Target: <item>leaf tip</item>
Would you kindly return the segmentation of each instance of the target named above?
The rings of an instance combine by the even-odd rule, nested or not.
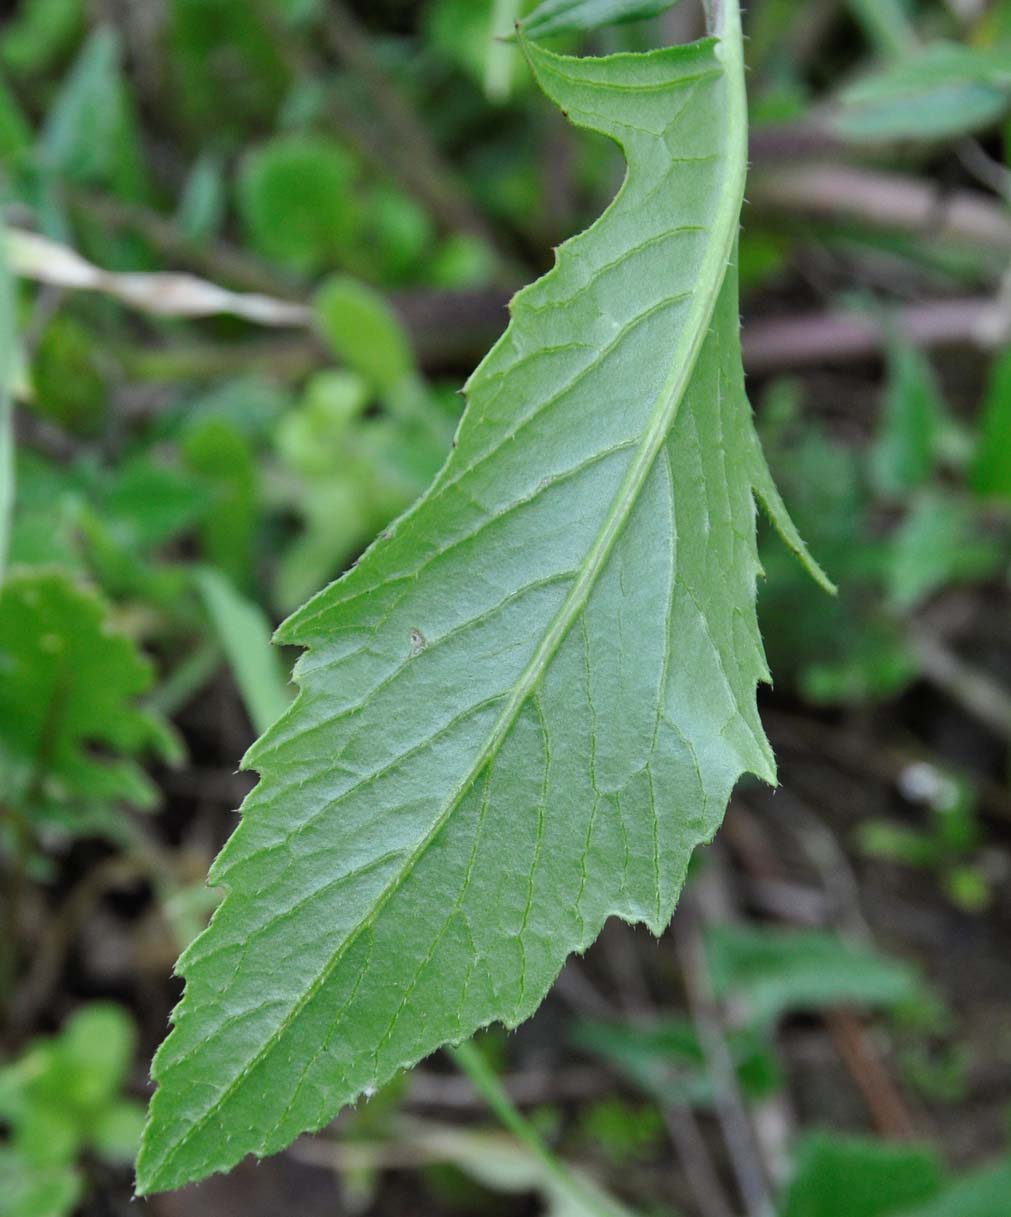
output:
[[[838,594],[838,589],[811,553],[796,527],[776,486],[756,434],[754,439],[755,451],[752,479],[754,492],[778,534],[817,585],[828,594],[834,596]]]

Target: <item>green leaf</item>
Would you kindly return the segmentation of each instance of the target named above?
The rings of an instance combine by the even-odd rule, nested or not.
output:
[[[587,1020],[577,1025],[575,1040],[579,1047],[603,1059],[647,1094],[666,1105],[688,1105],[711,1108],[719,1098],[719,1088],[708,1071],[705,1056],[694,1025],[689,1020],[671,1017],[645,1026]],[[729,1034],[729,1046],[743,1092],[749,1097],[762,1097],[781,1086],[781,1077],[767,1038],[749,1028]]]
[[[876,490],[885,497],[898,498],[928,481],[934,469],[943,405],[935,378],[927,361],[921,353],[908,346],[895,346],[889,353],[886,387],[882,415],[877,435],[869,453],[869,471]]]
[[[145,1120],[145,1111],[143,1105],[132,1100],[123,1099],[110,1104],[95,1121],[91,1133],[91,1144],[100,1156],[110,1162],[128,1164],[135,1158],[140,1142]]]
[[[870,452],[870,472],[876,489],[886,497],[898,498],[928,481],[933,471],[939,449],[945,406],[929,363],[921,353],[908,346],[896,346],[890,352],[883,414],[878,435]]]
[[[41,1101],[35,1097],[28,1102],[15,1130],[14,1142],[26,1161],[39,1168],[57,1168],[72,1165],[84,1142],[83,1132],[75,1113],[59,1103],[52,1101],[52,1096],[42,1096]],[[47,1067],[46,1081],[52,1081],[53,1071],[50,1062],[58,1060],[58,1052],[43,1053],[37,1050],[29,1053],[29,1062],[34,1066],[41,1063]]]
[[[72,467],[60,466],[32,452],[23,444],[16,453],[13,475],[9,483],[12,500],[15,482],[17,491],[10,541],[9,561],[11,566],[64,566],[69,570],[76,570],[78,565],[74,534],[77,516],[77,486],[76,471]]]
[[[1011,350],[1007,350],[995,363],[982,412],[979,437],[971,468],[970,483],[974,492],[982,497],[992,497],[1011,501]]]
[[[414,371],[414,359],[408,336],[381,295],[366,285],[348,276],[335,276],[327,281],[317,294],[315,308],[318,330],[335,354],[381,394],[393,393]]]
[[[0,795],[34,815],[81,816],[86,805],[126,799],[142,807],[154,803],[156,791],[134,759],[152,751],[171,756],[175,744],[165,723],[138,707],[136,699],[151,686],[151,668],[131,639],[115,630],[102,599],[54,570],[13,571],[0,594]]]
[[[136,456],[123,460],[113,469],[104,472],[93,488],[101,513],[111,533],[120,544],[134,552],[145,553],[163,545],[197,522],[203,513],[211,509],[209,497],[194,475],[160,461],[149,452],[141,452]]]
[[[612,1097],[594,1100],[582,1109],[579,1118],[579,1133],[581,1140],[593,1146],[596,1154],[600,1154],[613,1166],[619,1168],[633,1168],[641,1162],[653,1160],[664,1139],[664,1120],[656,1104],[633,1104],[622,1098]]]
[[[254,544],[259,521],[259,492],[257,460],[253,445],[239,427],[226,418],[203,415],[187,428],[182,437],[181,450],[187,465],[205,483],[211,501],[201,520],[201,539],[208,560],[228,574],[237,585],[244,586],[250,582],[254,559]]]
[[[89,37],[50,108],[40,139],[40,154],[45,165],[79,184],[108,186],[126,198],[141,199],[146,191],[146,174],[144,157],[139,144],[135,116],[121,68],[121,42],[116,30],[100,26]]]
[[[917,1147],[895,1146],[873,1141],[820,1134],[807,1139],[798,1153],[796,1169],[780,1217],[897,1217],[906,1213],[910,1205],[929,1199],[940,1190],[942,1175],[941,1166],[932,1150]]]
[[[992,899],[991,882],[983,869],[969,863],[950,868],[943,876],[943,889],[949,900],[962,911],[971,914],[979,914],[987,909]]]
[[[982,1168],[958,1179],[945,1188],[940,1195],[924,1204],[902,1212],[901,1217],[1005,1217],[1011,1195],[1011,1162],[1003,1161]]]
[[[416,498],[440,468],[446,445],[386,414],[363,417],[374,396],[365,381],[354,372],[343,370],[318,373],[307,383],[301,403],[286,413],[277,430],[278,451],[292,474],[293,505],[304,518],[304,531],[281,553],[276,574],[276,599],[287,611],[298,606],[358,554],[378,530]],[[410,406],[413,387],[421,382],[414,377],[397,381],[398,389],[391,397]]]
[[[524,35],[529,38],[540,38],[556,35],[588,32],[608,25],[644,19],[659,15],[675,5],[680,0],[544,0],[521,23]]]
[[[225,221],[227,206],[225,180],[221,162],[211,155],[202,155],[195,163],[187,178],[181,194],[176,214],[176,223],[180,232],[188,241],[197,242],[217,235]]]
[[[280,671],[277,654],[270,647],[271,626],[259,606],[241,595],[226,576],[210,567],[195,574],[197,585],[230,665],[249,717],[257,732],[262,733],[283,713],[290,703],[287,687]]]
[[[106,169],[119,117],[117,100],[120,44],[117,34],[110,28],[99,28],[89,39],[63,84],[48,114],[41,142],[45,161],[69,176],[84,181],[100,180]]]
[[[10,1141],[22,1160],[36,1170],[70,1167],[84,1146],[93,1146],[109,1159],[121,1159],[131,1137],[135,1149],[139,1136],[136,1104],[118,1097],[135,1051],[136,1033],[128,1012],[117,1006],[99,1002],[81,1008],[66,1024],[58,1036],[35,1040],[20,1058],[0,1071],[0,1114],[10,1127]]]
[[[12,18],[5,22],[3,34],[0,38],[0,61],[14,73],[23,74],[37,72],[46,68],[69,51],[80,34],[85,22],[84,0],[34,0],[30,4],[20,5]]]
[[[243,159],[238,185],[238,201],[244,223],[256,251],[306,274],[336,262],[342,252],[353,247],[362,224],[361,208],[353,193],[356,171],[355,161],[339,144],[319,136],[295,134],[277,137],[249,154]]]
[[[761,412],[766,450],[802,531],[839,579],[842,591],[837,600],[825,602],[778,544],[763,539],[759,552],[769,579],[759,602],[763,637],[778,684],[793,679],[804,698],[815,702],[862,701],[891,696],[916,674],[916,667],[896,626],[880,614],[878,585],[889,558],[887,545],[877,536],[860,457],[854,449],[829,437],[802,406],[789,381],[770,387]]]
[[[14,95],[0,76],[0,155],[3,159],[8,173],[18,162],[19,155],[31,148],[33,137],[30,125]]]
[[[3,583],[12,542],[16,479],[14,417],[12,382],[17,362],[16,307],[14,285],[8,268],[4,230],[0,224],[0,588]]]
[[[621,143],[630,167],[617,199],[597,223],[559,249],[555,269],[513,298],[511,326],[467,384],[469,402],[452,455],[426,496],[366,553],[359,565],[282,625],[279,640],[311,648],[298,664],[299,699],[245,758],[262,776],[211,876],[229,890],[210,927],[181,958],[187,992],[152,1069],[159,1084],[138,1165],[138,1190],[163,1190],[282,1147],[403,1067],[497,1019],[513,1027],[535,1010],[569,953],[587,947],[611,914],[662,931],[671,915],[694,847],[715,833],[733,785],[744,770],[774,781],[773,761],[756,712],[755,685],[767,675],[755,618],[754,490],[757,483],[777,514],[743,388],[734,255],[745,174],[746,120],[738,6],[722,4],[723,38],[642,55],[580,60],[525,46],[539,84],[574,120]]]
[[[372,398],[370,387],[361,376],[349,370],[319,372],[307,382],[301,403],[286,412],[279,422],[276,435],[277,445],[285,461],[302,479],[317,478],[332,480],[351,444],[355,428],[360,422]]]
[[[423,9],[422,23],[427,43],[438,56],[466,72],[478,83],[484,84],[489,39],[495,35],[492,27],[494,0],[432,0]]]
[[[561,1181],[529,1148],[513,1137],[502,1133],[443,1124],[428,1119],[421,1121],[398,1121],[391,1132],[396,1144],[413,1155],[419,1164],[450,1164],[490,1191],[507,1195],[537,1193],[543,1204],[539,1211],[545,1217],[632,1217],[631,1211],[602,1191],[598,1183],[579,1168],[571,1167],[569,1173],[577,1188]],[[355,1160],[369,1173],[381,1171],[388,1157],[389,1141],[356,1139],[353,1146]],[[344,1183],[348,1183],[349,1172],[345,1172]]]
[[[923,831],[875,819],[863,822],[859,831],[859,841],[861,849],[870,856],[896,861],[910,866],[927,867],[936,865],[943,856],[943,852],[936,840]]]
[[[203,140],[211,130],[218,143],[242,138],[250,129],[261,129],[273,122],[293,80],[292,69],[286,58],[283,41],[271,27],[269,9],[223,0],[168,0],[168,69],[172,73],[173,99],[180,115]]]
[[[922,985],[913,970],[898,960],[884,956],[870,949],[853,946],[832,934],[816,931],[785,931],[728,925],[715,928],[707,938],[707,951],[715,989],[721,997],[731,997],[742,1003],[750,1019],[758,1023],[771,1023],[790,1011],[826,1009],[845,1005],[892,1006],[915,999],[923,993]]]
[[[136,1033],[129,1014],[122,1008],[113,1004],[96,1002],[80,1010],[67,1022],[55,1044],[58,1050],[58,1062],[53,1081],[65,1100],[80,1110],[89,1111],[103,1106],[112,1100],[125,1080],[136,1046]]]
[[[1004,51],[982,51],[958,44],[937,41],[909,54],[848,86],[839,96],[831,120],[837,131],[848,140],[871,143],[904,140],[938,141],[985,128],[996,122],[1011,107],[1011,75]]]
[[[1004,547],[994,539],[981,535],[978,516],[971,506],[950,494],[934,491],[921,494],[893,538],[891,560],[887,575],[888,598],[892,608],[899,612],[908,612],[936,591],[949,584],[987,577],[999,569],[1004,559]]]
[[[74,435],[93,439],[102,433],[106,424],[110,392],[107,374],[107,363],[92,331],[69,315],[57,313],[47,324],[36,342],[32,367],[34,394],[32,408],[44,418]]]
[[[285,50],[285,40],[271,27],[270,6],[236,4],[234,0],[167,0],[167,65],[175,115],[179,115],[203,141],[210,133],[219,146],[272,123],[293,81]]]
[[[37,1167],[28,1163],[17,1151],[0,1144],[0,1195],[4,1196],[4,1217],[69,1217],[80,1201],[83,1191],[83,1179],[75,1170],[63,1167]]]

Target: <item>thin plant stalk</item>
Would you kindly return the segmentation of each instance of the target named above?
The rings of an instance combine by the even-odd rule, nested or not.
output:
[[[534,1155],[557,1185],[581,1205],[590,1217],[628,1217],[627,1211],[590,1191],[549,1148],[535,1128],[521,1113],[512,1100],[499,1079],[472,1041],[466,1041],[449,1050],[454,1061],[468,1077],[503,1126]]]
[[[494,102],[504,102],[510,94],[515,61],[515,47],[504,39],[512,32],[520,13],[521,0],[495,0],[489,28],[489,39],[485,62],[484,85],[486,96]]]

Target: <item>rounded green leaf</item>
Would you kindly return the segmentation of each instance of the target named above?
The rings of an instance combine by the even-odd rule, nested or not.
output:
[[[259,253],[302,272],[313,272],[338,261],[342,252],[354,246],[362,223],[361,207],[354,193],[356,170],[354,159],[341,146],[322,136],[296,134],[277,137],[247,155],[242,163],[238,185],[238,204],[250,239]]]

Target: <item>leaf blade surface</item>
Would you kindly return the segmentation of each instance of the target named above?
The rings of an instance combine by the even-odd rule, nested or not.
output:
[[[671,916],[693,846],[713,835],[740,772],[775,775],[755,707],[755,683],[767,675],[755,618],[754,486],[766,476],[744,393],[733,259],[747,153],[737,5],[726,4],[722,39],[636,56],[576,60],[525,47],[540,84],[573,120],[621,143],[630,167],[615,202],[589,230],[559,248],[555,269],[514,298],[511,325],[472,378],[454,452],[428,494],[345,575],[282,626],[281,640],[309,648],[297,667],[298,701],[246,757],[262,776],[211,876],[230,890],[210,928],[182,957],[188,992],[153,1069],[160,1084],[137,1174],[140,1191],[161,1190],[231,1165],[246,1153],[272,1153],[402,1067],[496,1019],[513,1026],[534,1011],[569,953],[588,946],[609,914],[647,923],[658,934]]]

